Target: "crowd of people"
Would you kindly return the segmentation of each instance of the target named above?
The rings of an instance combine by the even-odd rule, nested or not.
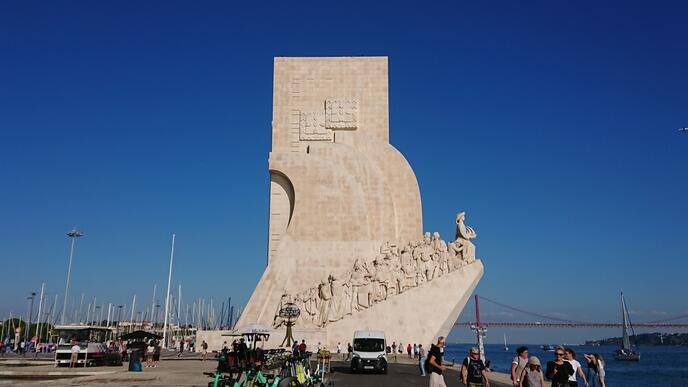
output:
[[[544,372],[542,371],[540,360],[534,356],[528,357],[528,347],[521,346],[517,350],[517,355],[512,362],[511,371],[511,377],[514,387],[543,387],[545,378],[550,379],[552,387],[577,387],[581,381],[585,387],[605,387],[604,360],[599,354],[584,354],[588,371],[586,375],[580,362],[576,358],[576,353],[572,348],[556,347],[554,360],[548,361]]]
[[[583,367],[576,357],[576,353],[573,349],[560,346],[555,349],[554,359],[547,362],[543,372],[540,360],[535,356],[529,356],[528,347],[520,346],[511,364],[511,379],[514,387],[544,387],[546,379],[551,381],[551,387],[579,387],[579,379],[584,387],[606,387],[604,366],[605,362],[600,354],[584,354],[585,361],[587,366],[587,372],[584,372]],[[443,364],[445,337],[439,337],[436,344],[433,344],[427,354],[419,345],[419,365],[421,376],[429,375],[429,387],[446,387],[443,372],[448,367]],[[463,384],[469,387],[490,387],[489,368],[480,358],[480,350],[474,346],[463,361],[460,370],[460,379]]]

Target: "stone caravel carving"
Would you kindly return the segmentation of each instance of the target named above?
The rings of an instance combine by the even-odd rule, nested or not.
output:
[[[294,302],[301,312],[293,327],[294,339],[321,342],[332,348],[339,342],[349,342],[355,329],[383,329],[390,340],[428,344],[439,335],[447,335],[483,272],[482,264],[475,258],[475,231],[464,225],[465,213],[457,222],[457,238],[451,243],[444,242],[438,234],[423,233],[420,192],[414,172],[402,154],[389,143],[387,57],[339,57],[335,58],[275,58],[273,99],[272,148],[269,158],[270,190],[268,265],[239,320],[239,326],[255,323],[275,326],[277,337],[283,336],[284,324],[277,314],[284,302]]]

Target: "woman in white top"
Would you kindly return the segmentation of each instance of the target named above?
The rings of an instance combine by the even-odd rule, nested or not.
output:
[[[578,387],[577,376],[578,374],[586,387],[588,387],[588,383],[584,373],[583,373],[581,365],[575,358],[576,354],[574,350],[570,348],[565,348],[566,355],[566,359],[572,366],[575,372],[569,378],[569,387]]]
[[[155,348],[153,339],[148,344],[146,354],[146,367],[152,367],[153,365],[153,356]]]
[[[605,362],[601,355],[595,353],[595,357],[597,361],[598,367],[598,373],[600,385],[602,387],[606,387],[605,377],[606,375],[604,367],[605,366]]]

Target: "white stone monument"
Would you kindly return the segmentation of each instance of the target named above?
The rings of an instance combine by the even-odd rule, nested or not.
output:
[[[403,155],[389,143],[388,88],[388,62],[386,57],[277,58],[274,63],[272,150],[269,156],[270,186],[270,212],[266,269],[238,322],[238,327],[254,323],[274,326],[272,346],[279,345],[285,333],[285,323],[278,313],[287,302],[298,306],[300,313],[293,326],[293,337],[300,342],[303,338],[313,348],[319,341],[333,350],[339,341],[345,346],[357,329],[383,329],[389,341],[430,344],[440,335],[447,335],[483,273],[483,266],[475,255],[475,231],[464,224],[465,212],[456,216],[457,236],[449,245],[437,234],[423,233],[420,191],[413,171]]]

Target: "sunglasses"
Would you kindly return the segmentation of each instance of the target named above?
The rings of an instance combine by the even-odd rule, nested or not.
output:
[[[472,352],[471,351],[470,355],[478,355],[478,353]]]
[[[556,353],[556,356],[563,356],[566,354],[562,353]]]

